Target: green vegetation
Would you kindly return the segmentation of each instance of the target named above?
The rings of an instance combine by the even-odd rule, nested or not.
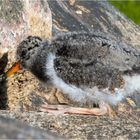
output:
[[[140,25],[140,1],[138,0],[125,0],[115,1],[109,0],[109,2],[113,5],[128,17],[132,19],[136,24]]]

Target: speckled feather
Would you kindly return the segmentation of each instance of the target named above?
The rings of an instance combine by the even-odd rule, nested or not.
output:
[[[55,69],[57,72],[58,76],[59,76],[66,82],[70,84],[73,84],[77,86],[87,86],[91,88],[91,87],[96,86],[103,88],[107,88],[108,87],[111,89],[119,87],[123,84],[123,78],[121,77],[122,73],[129,71],[131,71],[133,67],[139,67],[140,63],[140,54],[134,49],[127,46],[118,41],[118,43],[115,41],[111,40],[106,37],[97,35],[94,33],[82,33],[84,32],[78,33],[74,32],[72,33],[68,33],[64,35],[61,35],[52,40],[52,48],[56,48],[56,50]],[[67,69],[67,72],[64,71]]]

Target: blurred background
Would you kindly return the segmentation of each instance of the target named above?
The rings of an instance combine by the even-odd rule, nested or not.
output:
[[[109,0],[109,2],[122,12],[137,24],[140,26],[140,0],[118,0],[120,1],[113,0],[115,1]]]

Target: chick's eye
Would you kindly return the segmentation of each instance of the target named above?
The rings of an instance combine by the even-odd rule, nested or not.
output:
[[[33,46],[38,47],[39,47],[39,43],[38,45],[37,43]]]
[[[32,50],[32,47],[30,47],[29,46],[28,51]]]
[[[24,49],[21,53],[21,57],[23,57],[24,58],[26,54],[27,51],[25,50]]]

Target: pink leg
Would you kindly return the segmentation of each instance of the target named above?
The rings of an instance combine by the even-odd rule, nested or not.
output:
[[[49,104],[42,105],[42,109],[41,107],[40,111],[51,113],[56,115],[63,114],[77,114],[92,115],[97,115],[97,116],[106,114],[106,113],[110,112],[110,108],[109,105],[108,105],[104,103],[100,103],[99,106],[99,108],[84,108],[76,107],[72,107],[65,105],[47,105]]]

